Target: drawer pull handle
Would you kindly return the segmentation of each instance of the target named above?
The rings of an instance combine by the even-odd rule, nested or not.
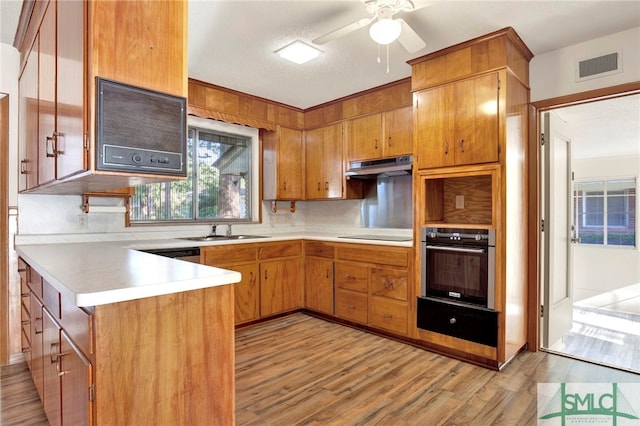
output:
[[[23,326],[29,325],[30,323],[30,321],[28,320],[22,320],[21,322]]]
[[[349,280],[354,280],[357,278],[354,275],[348,274],[347,273],[346,278]]]
[[[354,305],[349,304],[347,307],[349,308],[347,309],[354,310],[356,309],[356,306]]]
[[[452,317],[449,321],[451,325],[456,324],[457,321],[455,317],[453,319]]]
[[[463,154],[465,152],[464,149],[464,139],[461,139],[460,144],[460,150]]]
[[[383,314],[383,318],[388,319],[388,320],[393,319],[393,315],[389,314]]]
[[[378,139],[374,139],[374,149],[378,149]]]
[[[449,145],[447,141],[445,141],[444,144],[444,153],[447,154],[448,154],[449,150]]]
[[[394,284],[393,281],[385,281],[384,284],[385,289],[392,289],[394,288]]]
[[[326,278],[329,278],[329,268],[327,268],[326,271]]]

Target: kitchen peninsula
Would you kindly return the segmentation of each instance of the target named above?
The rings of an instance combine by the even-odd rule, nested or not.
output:
[[[234,361],[233,283],[240,281],[240,273],[170,259],[126,248],[122,243],[97,243],[24,245],[16,247],[21,259],[20,268],[23,317],[23,351],[32,353],[29,358],[35,383],[51,420],[64,418],[64,424],[231,424],[234,418]]]

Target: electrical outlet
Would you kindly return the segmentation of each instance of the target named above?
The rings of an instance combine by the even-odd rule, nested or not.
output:
[[[457,195],[455,198],[455,208],[458,209],[464,209],[464,196],[462,195]]]
[[[78,214],[78,228],[81,229],[87,229],[88,227],[88,215],[84,214],[80,214],[79,216]]]

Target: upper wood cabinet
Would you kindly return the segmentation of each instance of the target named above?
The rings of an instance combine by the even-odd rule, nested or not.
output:
[[[347,120],[347,135],[346,139],[347,151],[347,160],[363,160],[411,154],[413,141],[412,136],[412,107],[409,106],[388,111]]]
[[[95,0],[85,1],[41,0],[27,3],[22,12],[31,18],[21,18],[16,37],[16,46],[21,52],[22,70],[20,78],[19,114],[20,130],[19,140],[20,170],[19,190],[57,194],[80,194],[130,186],[144,181],[153,182],[171,178],[137,173],[96,173],[95,166],[96,89],[95,78],[99,77],[183,97],[187,96],[187,1],[123,2]]]
[[[305,131],[305,139],[306,158],[305,162],[306,184],[306,199],[339,199],[343,197],[343,183],[344,179],[343,168],[343,123],[339,123]]]
[[[263,200],[304,200],[304,189],[303,160],[304,156],[303,131],[279,126],[275,132],[263,130],[261,134],[263,149]]]
[[[495,162],[499,161],[499,118],[498,111],[499,89],[498,73],[492,73],[472,78],[447,85],[421,91],[416,93],[416,143],[415,147],[416,157],[415,161],[419,169]]]

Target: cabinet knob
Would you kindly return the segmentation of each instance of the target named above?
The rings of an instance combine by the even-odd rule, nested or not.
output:
[[[455,317],[451,318],[449,321],[451,325],[452,323],[452,325],[457,323],[457,321]]]

